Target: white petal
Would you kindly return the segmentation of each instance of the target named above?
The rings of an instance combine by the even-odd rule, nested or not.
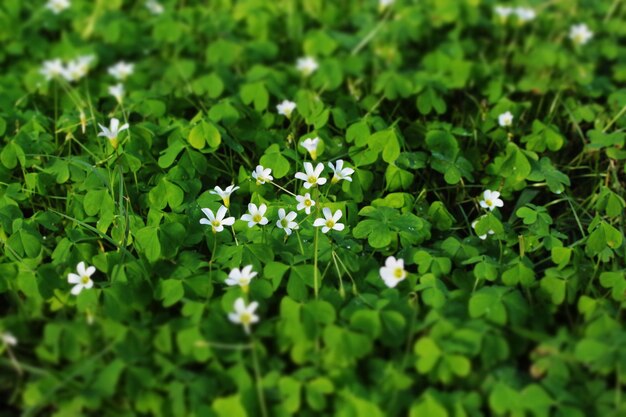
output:
[[[76,284],[71,290],[71,294],[76,296],[79,295],[83,288],[83,285],[81,284]]]
[[[327,220],[332,218],[332,214],[330,208],[326,207],[324,207],[322,211],[324,216]]]
[[[218,210],[216,215],[216,219],[221,220],[219,221],[223,220],[227,212],[227,209],[223,204]]]
[[[94,266],[91,266],[87,268],[85,272],[85,275],[89,276],[89,277],[95,273],[96,269]]]
[[[223,219],[221,222],[222,225],[231,226],[234,224],[235,220],[235,218],[233,217],[230,217]]]
[[[81,277],[78,275],[73,273],[69,273],[68,276],[68,283],[75,284],[79,283],[81,281]]]
[[[325,220],[321,218],[316,218],[313,224],[314,227],[319,227],[325,225],[326,221]]]
[[[335,225],[333,227],[334,230],[340,231],[344,230],[345,226],[344,224],[340,223],[335,223]]]

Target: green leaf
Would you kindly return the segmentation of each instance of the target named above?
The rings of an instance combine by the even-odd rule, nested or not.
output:
[[[484,317],[498,324],[503,325],[507,322],[507,313],[501,298],[502,292],[494,287],[484,287],[473,294],[469,302],[469,313],[472,318]]]
[[[149,226],[141,229],[135,234],[135,239],[140,249],[144,254],[149,261],[153,262],[160,258],[161,250],[161,246],[158,235],[158,228],[154,226]]]
[[[240,396],[238,394],[233,396],[217,398],[212,404],[212,407],[218,417],[247,417],[248,415],[241,402]]]
[[[159,288],[159,299],[161,299],[164,307],[169,307],[181,300],[184,295],[184,290],[183,286],[182,281],[175,279],[167,279],[162,281],[161,282]]]
[[[417,356],[417,360],[416,367],[419,373],[426,374],[432,371],[442,356],[442,351],[433,339],[428,337],[423,337],[417,341],[414,347],[414,351]]]

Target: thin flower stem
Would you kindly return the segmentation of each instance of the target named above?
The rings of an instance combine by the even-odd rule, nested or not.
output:
[[[283,187],[279,185],[272,181],[270,181],[270,183],[278,188],[294,197],[297,195],[289,191]]]
[[[255,382],[259,404],[261,411],[262,417],[268,417],[267,407],[263,390],[262,385],[261,386],[262,381],[259,363],[258,359],[257,350],[256,344],[254,338],[252,338],[252,349],[253,364],[255,376]]]
[[[336,255],[335,251],[331,252],[334,265],[339,279],[340,287],[339,291],[342,298],[345,298],[345,291],[342,278],[342,275],[340,271],[339,266],[336,259]]]
[[[209,283],[212,284],[212,268],[214,260],[217,243],[217,236],[215,232],[213,236],[214,237],[213,248],[211,253],[211,257],[209,263],[209,269],[210,267],[209,276]]]
[[[319,286],[318,279],[318,267],[317,269],[318,261],[318,240],[319,228],[317,227],[315,228],[314,243],[314,290],[315,298],[318,299]]]

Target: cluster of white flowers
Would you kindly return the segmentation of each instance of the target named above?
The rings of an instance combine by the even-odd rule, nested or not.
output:
[[[534,9],[526,7],[514,7],[498,5],[493,8],[495,13],[499,18],[500,22],[505,23],[507,22],[510,16],[515,16],[518,23],[523,24],[533,20],[538,16]],[[570,27],[569,37],[575,45],[584,45],[593,37],[593,33],[585,23],[578,23],[580,24],[575,24]]]
[[[518,22],[523,24],[536,18],[536,13],[533,8],[523,7],[515,7],[503,6],[499,5],[494,7],[495,12],[503,23],[507,21],[510,16],[515,16]]]
[[[233,226],[236,220],[233,216],[227,217],[230,205],[231,194],[240,188],[234,184],[223,189],[219,186],[215,186],[209,193],[219,196],[224,204],[214,213],[210,208],[202,208],[205,218],[200,219],[200,224],[211,226],[213,233],[223,232],[225,226]],[[293,231],[299,229],[299,225],[297,221],[297,211],[302,211],[309,215],[317,204],[308,192],[303,195],[295,195],[296,203],[296,211],[288,211],[282,207],[278,209],[278,218],[275,223],[277,228],[282,229],[288,238]],[[250,333],[251,324],[258,322],[260,318],[254,313],[259,305],[255,300],[246,305],[246,300],[240,297],[235,301],[234,311],[228,315],[230,321],[243,326],[246,333]],[[303,186],[306,190],[326,184],[328,180],[322,177],[324,166],[321,162],[314,167],[311,162],[304,162],[304,172],[295,173],[295,178],[304,181]],[[344,216],[341,210],[332,211],[329,207],[322,207],[321,212],[323,217],[316,218],[313,222],[313,227],[321,228],[321,232],[325,234],[332,230],[343,231],[346,226],[338,221]],[[252,265],[247,265],[241,269],[235,268],[230,272],[225,282],[228,286],[239,286],[244,293],[248,293],[250,283],[257,273],[252,270]],[[258,205],[249,202],[247,212],[241,216],[241,220],[247,222],[248,227],[264,226],[270,223],[266,215],[268,208],[266,204],[262,203]],[[333,173],[331,180],[333,184],[343,180],[350,181],[355,169],[344,167],[344,160],[337,160],[334,164],[330,161],[328,165]],[[251,174],[257,185],[262,185],[269,182],[273,184],[272,169],[258,165]],[[306,139],[302,144],[315,160],[319,138]]]
[[[61,59],[55,59],[44,61],[40,73],[45,77],[47,81],[57,78],[62,78],[69,82],[75,82],[86,76],[95,57],[94,55],[84,55],[68,61],[65,65]]]

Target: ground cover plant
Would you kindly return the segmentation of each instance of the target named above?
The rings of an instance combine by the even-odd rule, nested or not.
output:
[[[626,116],[626,5],[620,0],[494,2],[487,0],[221,0],[201,1],[3,0],[0,4],[0,404],[1,416],[237,416],[569,417],[626,415],[626,369],[624,208]]]

